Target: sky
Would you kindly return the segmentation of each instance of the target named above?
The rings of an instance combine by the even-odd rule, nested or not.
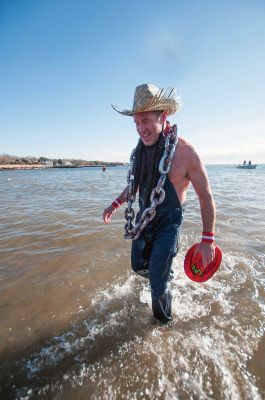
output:
[[[143,83],[152,83],[159,87],[176,87],[183,103],[182,110],[169,118],[171,123],[177,123],[179,135],[194,145],[206,164],[235,164],[251,159],[253,163],[265,163],[265,1],[209,0],[167,0],[167,2],[155,0],[136,0],[132,2],[100,0],[93,2],[85,0],[0,0],[0,154],[6,153],[11,155],[127,162],[138,138],[133,119],[116,113],[109,104],[114,104],[123,109],[132,107],[135,87]]]

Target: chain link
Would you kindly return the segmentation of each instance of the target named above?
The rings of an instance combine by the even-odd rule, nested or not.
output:
[[[139,220],[134,227],[133,222],[135,214],[132,205],[135,200],[134,187],[134,169],[136,154],[136,149],[133,150],[130,159],[130,166],[127,177],[128,188],[127,203],[127,207],[125,210],[124,214],[126,221],[124,228],[125,232],[124,239],[138,239],[142,232],[151,220],[153,220],[156,214],[156,207],[164,202],[165,196],[165,191],[163,188],[166,178],[166,176],[169,172],[171,168],[173,158],[178,141],[177,130],[177,126],[173,125],[170,132],[167,136],[165,142],[165,150],[159,164],[159,170],[160,176],[156,186],[153,189],[150,196],[151,205],[143,211]]]

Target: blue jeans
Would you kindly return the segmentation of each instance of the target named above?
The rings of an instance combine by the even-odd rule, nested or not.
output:
[[[150,222],[144,230],[139,239],[132,242],[131,261],[132,269],[138,274],[149,279],[151,288],[152,304],[152,308],[154,317],[164,322],[171,321],[171,309],[172,295],[169,286],[170,275],[173,258],[177,253],[179,244],[180,228],[182,220],[182,209],[178,208],[174,210],[164,210],[157,214],[153,221]]]

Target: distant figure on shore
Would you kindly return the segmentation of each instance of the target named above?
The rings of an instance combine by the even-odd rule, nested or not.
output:
[[[243,165],[246,165],[246,160],[244,160]]]
[[[104,172],[106,169],[105,165],[102,166],[102,171]]]
[[[249,160],[248,165],[251,165],[251,160]]]

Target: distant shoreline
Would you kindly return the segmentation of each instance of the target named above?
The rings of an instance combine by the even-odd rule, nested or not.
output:
[[[58,169],[81,168],[96,168],[94,167],[102,168],[104,165],[107,170],[107,168],[120,166],[122,165],[126,166],[129,165],[125,163],[123,164],[109,164],[111,165],[106,164],[88,165],[70,166],[66,165],[58,166],[49,166],[41,164],[22,165],[20,164],[0,164],[0,171],[7,171],[22,170],[53,169],[55,168]]]
[[[43,164],[0,164],[0,172],[3,171],[30,170],[53,169],[66,169],[87,168],[102,168],[104,165],[106,169],[114,167],[123,166],[127,167],[131,164],[127,163],[113,163],[109,164],[101,164],[79,165],[71,165],[73,166],[65,165],[60,165],[50,166]],[[206,164],[206,168],[208,166],[221,166],[234,167],[239,164]],[[258,165],[261,166],[265,165],[261,163],[261,164]]]
[[[37,169],[41,169],[52,168],[41,164],[38,164],[24,165],[18,164],[0,164],[0,169],[1,171],[6,170],[22,170]]]

